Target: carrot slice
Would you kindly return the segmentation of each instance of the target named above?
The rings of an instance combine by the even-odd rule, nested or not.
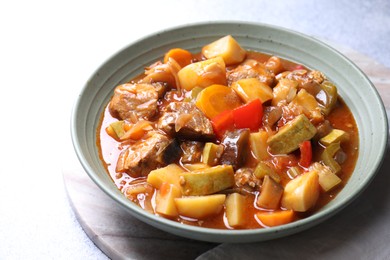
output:
[[[286,224],[292,222],[294,219],[294,211],[292,210],[280,210],[282,211],[264,212],[260,212],[256,213],[256,215],[258,219],[264,226],[268,227],[272,227]]]
[[[239,97],[234,90],[229,87],[223,85],[215,84],[205,88],[199,93],[197,98],[196,105],[209,119],[211,119],[223,112],[227,110],[233,109],[241,105],[241,102]]]
[[[174,59],[181,67],[184,67],[191,63],[191,62],[193,58],[192,54],[188,51],[180,48],[175,48],[170,50],[165,54],[164,59],[164,63],[167,63],[169,59],[170,58]]]

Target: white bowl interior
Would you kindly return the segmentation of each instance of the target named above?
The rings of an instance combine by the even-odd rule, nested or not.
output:
[[[266,240],[284,236],[301,231],[319,223],[336,213],[348,204],[362,192],[372,179],[381,163],[386,148],[387,138],[387,119],[383,104],[375,88],[365,75],[350,61],[335,50],[313,38],[291,31],[271,26],[259,24],[222,22],[197,24],[175,28],[146,37],[128,46],[113,56],[94,73],[83,89],[75,105],[72,117],[72,137],[75,149],[81,163],[88,174],[99,187],[137,218],[166,231],[189,238],[215,242],[249,242]],[[125,198],[116,187],[105,170],[99,158],[96,142],[96,131],[100,117],[112,94],[113,89],[119,84],[127,81],[143,72],[144,67],[163,57],[164,53],[171,48],[180,47],[193,52],[200,52],[200,47],[228,34],[232,35],[244,48],[276,55],[305,65],[311,68],[322,71],[327,77],[337,85],[340,94],[355,116],[359,131],[360,145],[359,157],[354,172],[346,186],[335,199],[311,217],[283,226],[267,229],[245,230],[219,230],[187,226],[149,214]]]

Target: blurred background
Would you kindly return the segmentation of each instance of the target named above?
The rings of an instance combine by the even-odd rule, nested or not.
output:
[[[167,28],[190,23],[220,20],[233,20],[264,23],[279,26],[300,32],[334,44],[351,48],[390,68],[390,0],[357,1],[337,0],[312,1],[306,0],[286,1],[217,0],[115,1],[47,1],[41,0],[29,1],[17,0],[0,2],[0,109],[1,113],[0,146],[0,259],[102,259],[106,258],[84,233],[70,207],[63,181],[62,169],[69,153],[73,153],[69,130],[70,115],[73,104],[82,87],[98,66],[119,50],[139,38]]]

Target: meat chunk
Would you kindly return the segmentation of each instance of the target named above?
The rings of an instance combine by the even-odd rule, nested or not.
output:
[[[153,85],[149,84],[138,84],[126,83],[116,87],[114,94],[109,105],[109,109],[112,115],[121,119],[125,120],[129,120],[130,122],[134,122],[140,119],[150,120],[155,115],[157,111],[157,107],[158,93],[156,89]]]
[[[202,155],[203,151],[204,143],[196,141],[185,141],[181,143],[181,148],[183,152],[182,158],[181,161],[183,163],[195,163],[200,162]]]
[[[146,138],[138,141],[126,148],[119,156],[117,164],[116,171],[121,172],[128,172],[132,177],[146,176],[152,170],[164,166],[177,160],[181,153],[180,147],[177,141],[157,132],[150,132]]]
[[[318,71],[313,71],[309,72],[306,70],[296,70],[294,71],[284,72],[276,76],[277,80],[280,80],[284,78],[296,81],[298,82],[298,88],[300,89],[304,89],[308,92],[314,96],[316,96],[319,91],[321,90],[321,86],[320,85],[326,78],[323,73],[322,73]]]
[[[242,192],[251,192],[258,191],[260,188],[262,183],[260,179],[255,176],[253,168],[241,168],[236,171],[234,176],[235,178],[235,188],[236,188]]]
[[[264,64],[257,61],[256,60],[248,59],[234,69],[228,72],[227,71],[228,84],[230,85],[234,82],[241,79],[252,78],[256,78],[260,81],[268,85],[269,86],[273,86],[274,84],[275,75],[270,70],[266,69],[265,65]]]
[[[206,141],[215,139],[215,135],[210,121],[193,103],[187,102],[171,102],[165,109],[163,114],[160,118],[158,122],[158,128],[161,129],[169,135],[172,136],[182,138],[187,140]]]

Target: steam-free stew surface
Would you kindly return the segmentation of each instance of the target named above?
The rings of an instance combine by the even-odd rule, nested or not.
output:
[[[337,93],[337,87],[322,73],[272,55],[244,50],[232,37],[227,36],[204,47],[201,53],[193,54],[181,49],[168,50],[163,60],[149,66],[143,74],[128,83],[118,86],[104,112],[98,131],[98,145],[102,161],[116,186],[132,201],[151,213],[186,224],[225,229],[244,229],[268,227],[286,224],[314,213],[334,198],[345,185],[353,171],[358,153],[358,131],[352,114]]]

